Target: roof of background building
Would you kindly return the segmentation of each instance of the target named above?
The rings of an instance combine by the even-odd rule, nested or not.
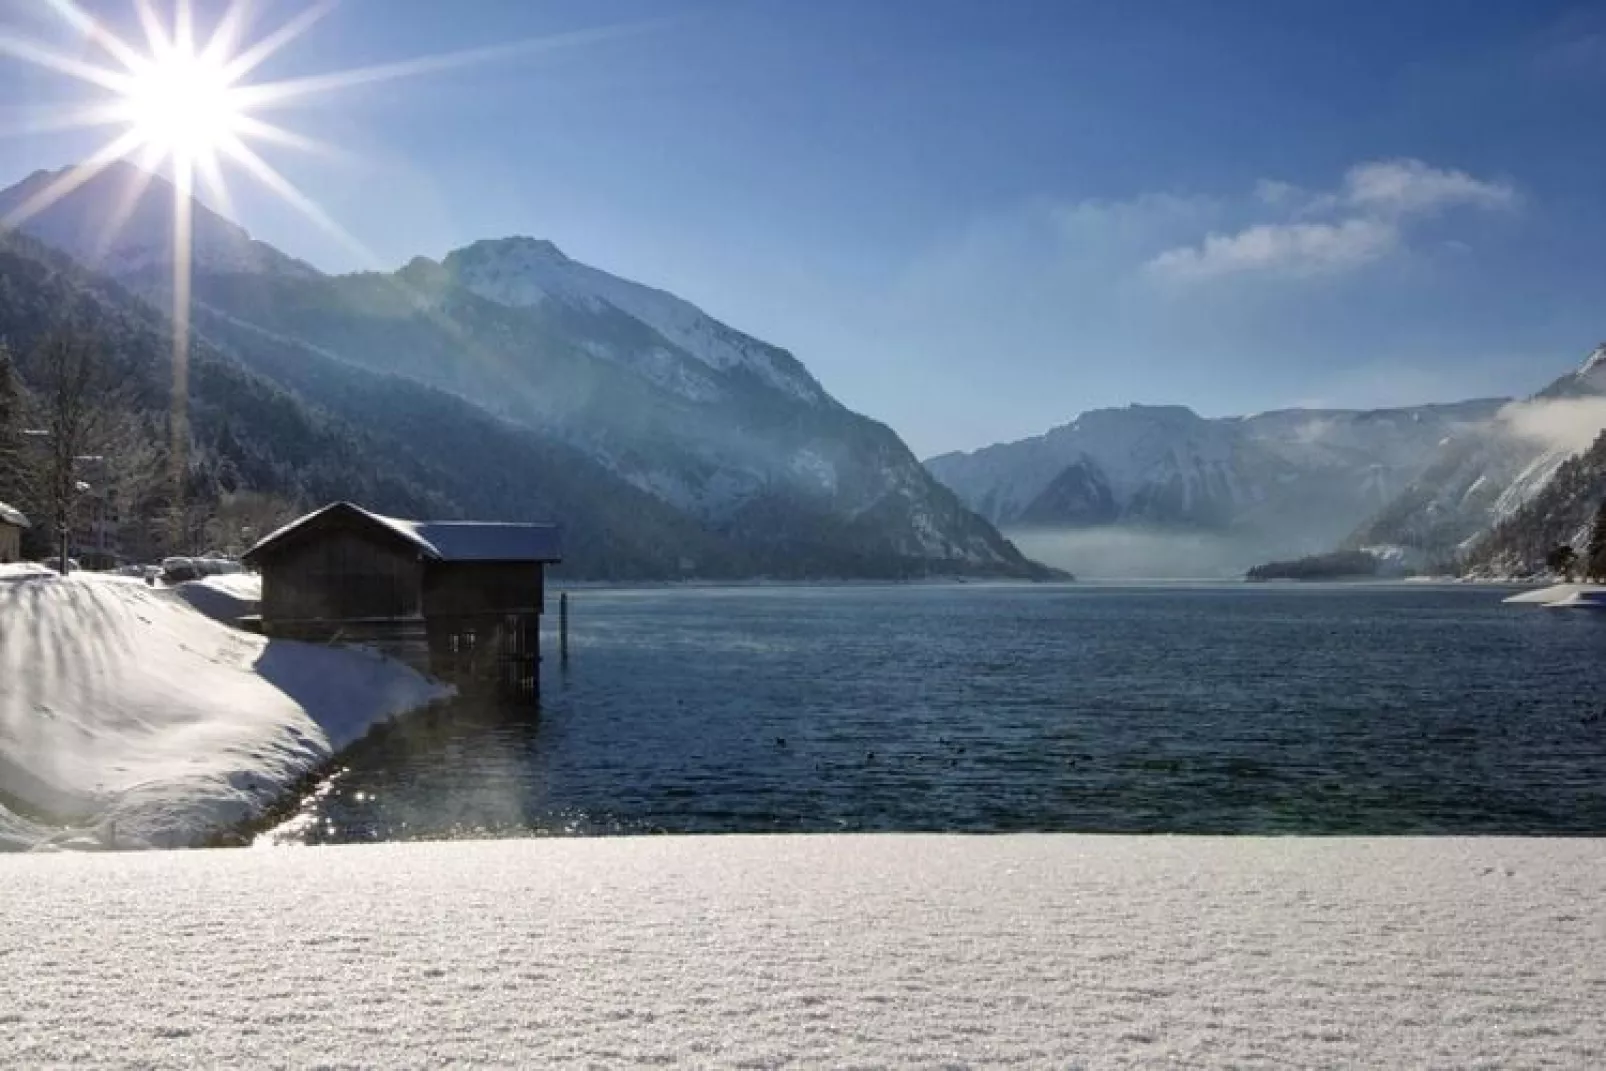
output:
[[[427,559],[446,562],[540,561],[556,562],[561,560],[561,531],[557,525],[530,523],[462,521],[417,521],[390,517],[372,512],[348,502],[336,502],[302,517],[263,538],[243,556],[249,559],[292,533],[301,530],[333,512],[347,512],[361,517],[415,545]]]

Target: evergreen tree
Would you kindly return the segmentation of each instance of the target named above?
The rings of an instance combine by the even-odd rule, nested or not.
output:
[[[26,460],[24,455],[22,429],[24,419],[21,386],[9,350],[4,342],[0,340],[0,501],[20,508],[25,500]]]
[[[1587,579],[1597,579],[1606,575],[1606,499],[1597,508],[1592,525],[1589,539],[1587,560],[1585,570]]]
[[[1554,573],[1560,575],[1566,580],[1571,581],[1572,572],[1578,562],[1578,555],[1571,545],[1565,544],[1557,544],[1547,555],[1545,561],[1547,567]]]

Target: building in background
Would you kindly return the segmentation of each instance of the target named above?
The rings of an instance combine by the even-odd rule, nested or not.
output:
[[[73,512],[78,520],[71,533],[72,556],[87,568],[104,569],[115,567],[123,562],[120,534],[120,516],[116,505],[107,494],[96,488],[83,493]]]
[[[16,509],[0,501],[0,564],[15,562],[20,560],[21,554],[20,543],[22,530],[31,526],[26,516]]]

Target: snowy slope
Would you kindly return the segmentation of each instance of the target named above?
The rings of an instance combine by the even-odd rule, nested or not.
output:
[[[1297,409],[1271,411],[1236,419],[1246,436],[1301,470],[1352,474],[1380,498],[1394,494],[1423,464],[1422,453],[1447,437],[1487,423],[1508,400],[1497,398],[1442,404],[1371,410]]]
[[[1440,442],[1420,475],[1351,535],[1350,544],[1383,543],[1413,546],[1438,555],[1462,554],[1495,525],[1517,513],[1548,487],[1564,463],[1587,447],[1606,425],[1606,344],[1596,348],[1574,372],[1564,375],[1530,398],[1504,406],[1492,419],[1472,425]]]
[[[258,613],[261,599],[261,577],[250,572],[210,576],[180,583],[167,589],[199,612],[217,622],[232,625],[242,617]]]
[[[1606,1018],[1600,1014],[1606,962],[1606,842],[1599,839],[733,836],[420,843],[337,848],[24,857],[0,867],[0,1064],[10,1067],[443,1067],[1596,1068],[1606,1064]]]
[[[719,372],[743,371],[767,386],[805,402],[819,404],[829,400],[819,385],[791,355],[729,328],[686,301],[664,291],[638,284],[571,260],[551,242],[526,236],[478,242],[449,254],[442,267],[463,286],[489,300],[516,307],[558,302],[595,312],[610,306],[644,323],[681,350]],[[670,352],[658,351],[660,360],[672,360]]]
[[[554,448],[606,469],[593,484],[570,481],[588,512],[599,513],[623,491],[643,492],[723,552],[716,563],[699,554],[672,558],[711,573],[827,577],[894,577],[943,572],[1027,577],[1044,573],[936,482],[891,430],[843,407],[788,353],[718,322],[683,300],[572,261],[550,244],[525,238],[480,242],[435,261],[417,257],[398,272],[323,276],[253,242],[237,227],[197,206],[201,250],[193,281],[193,321],[198,335],[315,407],[351,412],[351,383],[321,363],[339,363],[449,393]],[[110,177],[87,185],[27,222],[28,232],[104,269],[159,309],[169,308],[171,280],[153,222],[170,221],[173,188],[154,178],[126,227],[108,228],[120,190]],[[379,429],[388,434],[420,414],[378,413]],[[510,496],[489,509],[525,516],[529,498]],[[25,202],[33,192],[15,188],[0,199]]]
[[[1493,578],[1545,575],[1550,572],[1545,560],[1558,544],[1568,544],[1582,557],[1587,557],[1598,510],[1606,495],[1606,431],[1602,431],[1586,449],[1562,463],[1538,491],[1508,514],[1500,517],[1491,527],[1468,542],[1461,564],[1469,576]]]
[[[26,212],[21,229],[88,266],[115,276],[163,270],[173,262],[173,187],[130,164],[116,161],[62,198],[35,212],[31,210],[54,185],[62,181],[69,169],[35,172],[22,182],[0,192],[0,219],[9,223],[15,214]],[[254,239],[242,228],[214,212],[198,201],[193,201],[191,265],[198,271],[269,273],[315,278],[319,273],[309,265]]]
[[[448,694],[444,686],[428,681],[406,667],[363,652],[261,639],[223,626],[194,610],[175,593],[155,590],[139,580],[76,574],[67,579],[22,567],[0,567],[0,795],[0,847],[23,847],[48,841],[114,843],[118,846],[184,845],[244,819],[277,799],[287,787],[376,722]]]
[[[1086,519],[1069,510],[1059,517],[1038,501],[1070,467],[1091,498],[1101,498],[1101,488],[1114,500],[1117,516],[1124,516],[1166,489],[1180,520],[1214,513],[1249,492],[1235,467],[1236,439],[1230,429],[1203,419],[1183,406],[1138,406],[1092,411],[1039,437],[985,448],[972,454],[950,454],[928,460],[927,467],[974,508],[997,523],[1081,523]]]
[[[1606,395],[1606,342],[1595,348],[1577,369],[1553,382],[1536,396],[1540,398],[1576,397],[1590,397]]]
[[[1284,410],[1244,417],[1205,419],[1180,406],[1140,406],[1092,411],[1039,437],[931,459],[926,466],[973,508],[1002,526],[1076,529],[1121,524],[1161,530],[1212,530],[1287,551],[1311,552],[1329,547],[1418,476],[1440,440],[1492,419],[1503,401],[1483,401],[1378,411]]]

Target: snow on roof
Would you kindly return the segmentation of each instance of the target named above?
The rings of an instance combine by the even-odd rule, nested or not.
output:
[[[6,523],[20,527],[31,527],[30,523],[25,515],[20,511],[4,502],[0,502],[0,522]]]
[[[431,560],[456,562],[529,561],[556,562],[561,560],[561,531],[556,525],[531,523],[456,521],[419,521],[389,517],[366,510],[349,502],[336,502],[302,517],[263,538],[243,556],[250,560],[269,545],[334,511],[355,513],[411,543]]]

